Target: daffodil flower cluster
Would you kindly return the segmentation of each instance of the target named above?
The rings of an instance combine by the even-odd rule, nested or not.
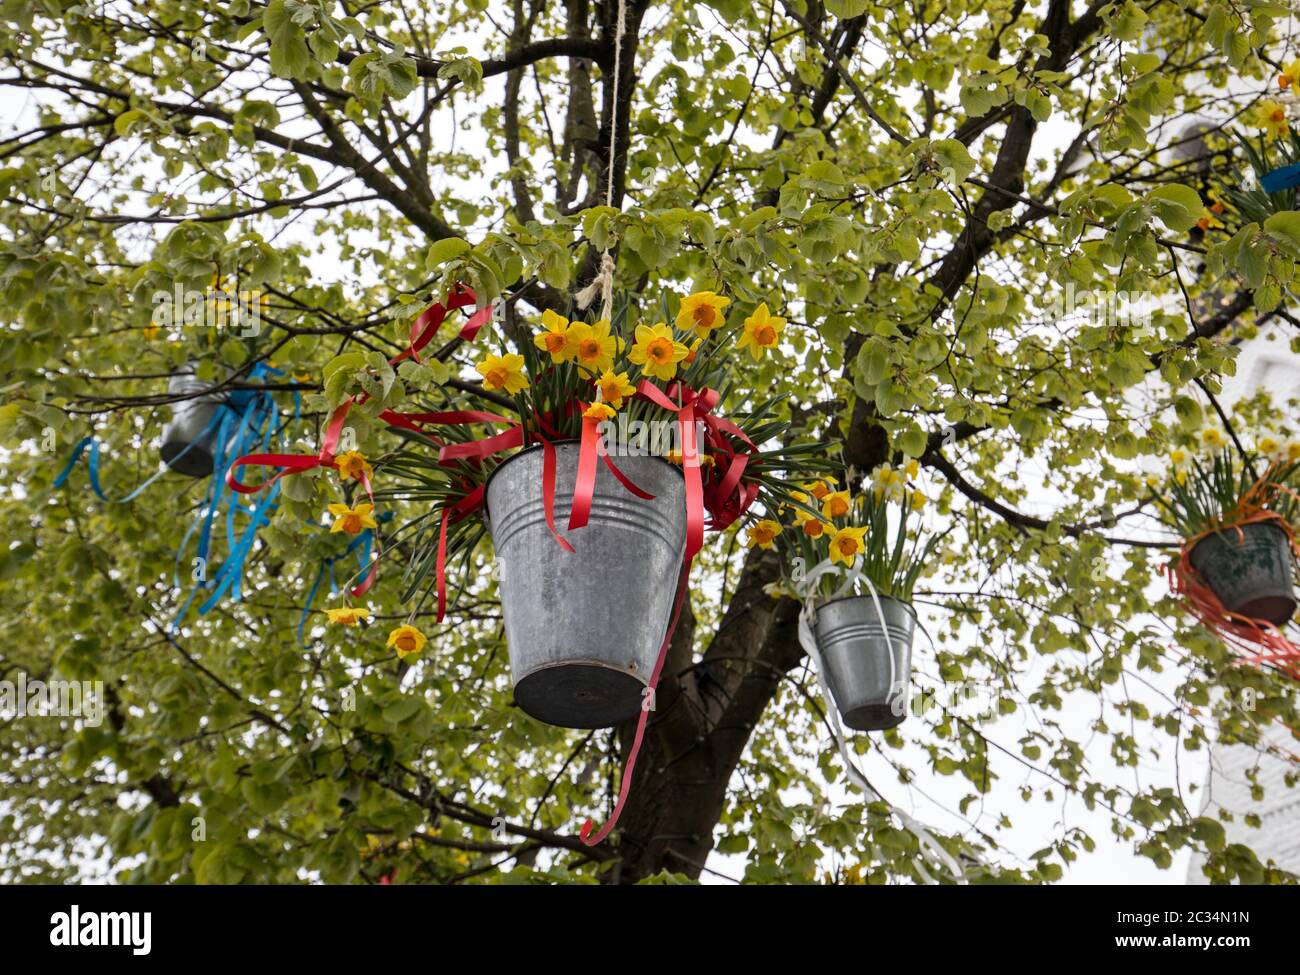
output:
[[[1162,520],[1184,538],[1191,538],[1205,531],[1230,522],[1247,493],[1261,481],[1277,486],[1267,493],[1273,506],[1289,517],[1294,514],[1294,484],[1300,463],[1300,440],[1290,440],[1268,433],[1259,436],[1252,448],[1237,444],[1217,427],[1202,428],[1192,444],[1175,446],[1168,455],[1166,471],[1145,473],[1143,479]]]
[[[540,356],[539,369],[545,371],[570,364],[576,369],[581,397],[604,405],[586,414],[598,419],[610,419],[634,394],[640,378],[666,383],[683,378],[710,337],[727,328],[727,309],[732,300],[711,291],[700,291],[682,298],[672,325],[662,321],[638,324],[631,330],[630,341],[617,333],[606,318],[592,323],[568,319],[552,310],[543,311],[540,330],[533,336],[533,346]],[[485,391],[514,396],[531,388],[541,377],[533,375],[525,355],[507,352],[487,355],[475,365]],[[760,303],[742,322],[735,349],[746,352],[755,363],[778,347],[786,319],[773,314],[766,303]]]
[[[373,503],[361,502],[354,505],[343,503],[330,503],[327,509],[333,520],[330,532],[351,535],[378,528]],[[419,654],[427,642],[427,637],[416,627],[408,623],[393,629],[389,634],[387,645],[402,660]],[[334,460],[337,473],[341,481],[354,480],[367,485],[374,476],[373,468],[362,452],[353,450],[340,453]],[[372,616],[370,608],[355,606],[332,607],[325,611],[329,624],[344,627],[356,627],[368,624]]]
[[[785,525],[769,517],[757,521],[747,528],[749,547],[780,548],[790,559],[789,585],[780,587],[786,592],[801,593],[799,573],[828,560],[833,565],[856,570],[869,579],[878,592],[907,600],[935,541],[924,542],[920,533],[909,527],[909,521],[916,519],[926,504],[924,492],[914,486],[920,467],[914,459],[897,468],[887,464],[876,468],[856,494],[830,477],[803,484],[785,508],[792,522]],[[838,585],[829,577],[817,588],[828,591]]]

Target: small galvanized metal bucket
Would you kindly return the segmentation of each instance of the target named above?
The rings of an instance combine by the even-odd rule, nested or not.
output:
[[[1196,543],[1189,554],[1191,564],[1215,593],[1228,611],[1250,618],[1264,620],[1281,627],[1291,619],[1297,607],[1293,589],[1291,547],[1286,534],[1274,525],[1264,522],[1225,529]]]
[[[172,418],[164,428],[160,450],[163,462],[174,471],[192,477],[205,477],[212,474],[215,456],[219,449],[218,436],[220,423],[218,413],[223,407],[224,397],[218,393],[175,402],[171,406]],[[211,386],[196,378],[193,364],[172,376],[168,385],[168,394],[177,395],[202,393]]]
[[[685,546],[685,485],[681,471],[657,457],[616,457],[618,469],[655,500],[638,499],[618,482],[603,463],[598,464],[589,523],[581,529],[566,532],[580,449],[575,441],[556,442],[555,525],[576,551],[565,552],[547,530],[543,500],[543,451],[540,446],[528,448],[503,463],[488,480],[486,495],[487,514],[500,574],[500,592],[516,702],[524,711],[544,722],[562,727],[595,728],[615,725],[637,715],[670,620]]]
[[[815,628],[817,643],[826,671],[825,675],[844,725],[856,730],[882,730],[898,726],[907,715],[910,695],[910,657],[916,623],[914,612],[908,604],[889,597],[879,596],[880,610],[878,614],[872,595],[835,598],[817,608]]]

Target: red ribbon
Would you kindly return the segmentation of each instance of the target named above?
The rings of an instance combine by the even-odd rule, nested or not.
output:
[[[716,391],[706,389],[698,393],[677,382],[669,387],[679,394],[684,402],[678,405],[648,380],[642,380],[636,395],[676,415],[679,428],[686,495],[687,532],[684,564],[688,566],[702,546],[705,523],[703,489],[695,422],[697,407],[704,416],[716,405],[719,395]]]
[[[569,531],[584,527],[588,522],[593,499],[599,449],[599,419],[587,416],[584,409],[582,431],[578,466],[568,525]]]
[[[576,552],[571,544],[558,533],[555,526],[554,506],[555,498],[556,460],[554,445],[546,438],[538,434],[543,447],[543,498],[545,519],[548,530],[563,549],[571,553]]]
[[[437,595],[438,602],[437,621],[440,622],[444,618],[446,606],[446,541],[448,524],[462,519],[482,505],[486,486],[481,484],[454,505],[445,507],[442,512],[436,561]]]
[[[643,704],[634,738],[623,773],[618,799],[610,817],[595,835],[591,836],[594,822],[588,817],[580,829],[579,838],[586,846],[595,846],[602,842],[617,824],[629,794],[636,762],[648,723],[650,709]],[[668,649],[677,626],[687,590],[691,560],[686,559],[680,574],[671,621],[658,654],[658,658],[648,686],[653,694],[657,686],[666,658]]]
[[[439,454],[439,463],[447,464],[460,460],[479,462],[494,454],[522,445],[524,436],[523,425],[495,415],[476,411],[458,411],[442,414],[426,414],[427,422],[455,425],[479,422],[512,423],[509,430],[475,441],[442,445]],[[557,531],[555,519],[556,460],[554,446],[549,439],[539,433],[537,437],[543,447],[543,500],[546,525],[556,542],[568,552],[573,553],[575,548]],[[438,623],[444,618],[446,603],[445,551],[449,512],[444,510],[440,531],[435,583],[438,596]],[[485,499],[484,486],[480,486],[455,506],[455,522],[482,505]],[[535,416],[538,426],[553,430],[546,416]]]
[[[476,302],[476,297],[473,290],[459,283],[449,294],[445,305],[436,302],[427,309],[412,323],[408,348],[389,361],[392,366],[409,357],[419,364],[419,353],[435,336],[449,311],[460,309]],[[459,338],[469,341],[474,339],[483,325],[492,318],[492,308],[491,304],[473,314],[459,332]]]
[[[667,395],[645,379],[637,389],[637,395],[677,415],[686,484],[687,540],[671,622],[663,641],[648,686],[653,695],[657,687],[686,594],[691,566],[702,544],[705,509],[710,513],[708,528],[719,531],[734,522],[755,500],[759,492],[758,482],[743,483],[743,478],[756,445],[734,422],[712,415],[720,394],[708,388],[697,392],[677,381],[669,385]],[[583,844],[593,846],[603,841],[617,824],[630,792],[634,770],[649,719],[649,710],[643,707],[623,773],[618,799],[609,819],[593,837],[594,822],[588,817],[579,831]],[[702,483],[696,427],[697,418],[704,423],[706,442],[716,465],[725,460],[727,469],[720,479],[712,476],[707,490]],[[585,501],[583,525],[591,497],[575,489],[574,511]],[[735,448],[727,437],[735,438],[750,449],[744,452]],[[580,472],[578,487],[584,492],[589,489]],[[584,425],[584,448],[589,437]]]
[[[235,459],[227,472],[226,483],[235,493],[250,494],[262,490],[282,477],[320,467],[337,469],[336,452],[346,418],[352,406],[365,402],[369,395],[364,393],[357,397],[350,397],[338,406],[331,416],[317,454],[251,454]],[[449,294],[445,304],[436,302],[423,312],[412,325],[408,348],[389,360],[390,365],[396,365],[408,357],[420,363],[419,353],[435,336],[449,312],[474,304],[477,299],[472,289],[458,283]],[[477,411],[455,411],[444,413],[401,413],[385,409],[379,416],[390,425],[422,432],[420,424],[455,422],[511,422],[494,414]],[[256,486],[243,485],[237,477],[237,468],[244,466],[268,466],[281,468],[271,479]],[[459,331],[459,337],[468,341],[474,339],[482,327],[492,317],[492,306],[488,305],[473,314]],[[380,557],[378,551],[362,582],[351,591],[353,596],[365,595],[375,580]],[[373,507],[374,499],[370,479],[363,474],[361,482]],[[440,565],[445,541],[445,518],[444,531],[440,544]],[[445,588],[440,593],[440,600],[445,601]]]

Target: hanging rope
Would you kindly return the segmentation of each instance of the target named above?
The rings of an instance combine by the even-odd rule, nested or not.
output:
[[[812,568],[800,583],[798,593],[803,601],[798,627],[799,640],[804,650],[814,662],[825,709],[834,740],[849,777],[869,799],[885,803],[898,818],[903,827],[917,838],[923,859],[935,866],[946,870],[959,883],[967,883],[960,863],[942,847],[925,826],[888,801],[873,787],[851,759],[840,723],[838,710],[825,676],[825,667],[815,635],[816,608],[814,583],[822,576],[835,571],[835,564],[827,560]],[[848,593],[856,580],[860,579],[867,584],[886,642],[890,663],[891,696],[897,683],[892,642],[877,591],[871,581],[857,570],[849,568],[845,572],[845,579],[832,598],[838,598]],[[915,864],[918,873],[926,884],[938,884],[921,863]]]
[[[609,119],[610,131],[606,183],[605,206],[614,208],[614,178],[619,117],[619,105],[621,78],[622,44],[626,28],[626,0],[619,0],[615,33],[615,46]],[[613,289],[615,262],[606,248],[602,253],[598,273],[592,281],[575,296],[579,307],[585,311],[599,294],[602,302],[601,319],[612,321]]]

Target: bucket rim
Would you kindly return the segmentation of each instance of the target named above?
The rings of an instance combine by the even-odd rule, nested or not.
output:
[[[871,594],[855,594],[831,598],[817,603],[815,608],[818,612],[827,606],[840,602],[859,599],[872,600]],[[901,606],[916,620],[920,620],[912,603],[903,600],[896,597],[880,594],[879,598],[882,604],[887,601]]]
[[[1189,557],[1206,543],[1215,540],[1224,535],[1235,537],[1238,530],[1244,533],[1257,529],[1268,529],[1285,539],[1286,535],[1285,531],[1270,520],[1238,525],[1227,525],[1214,530],[1204,535],[1188,550]]]
[[[190,391],[196,395],[189,395],[185,399],[173,401],[165,404],[174,409],[187,407],[191,405],[204,403],[231,406],[230,400],[233,390],[218,390],[224,380],[201,380],[197,378],[198,362],[189,362],[180,369],[171,373],[168,378],[169,388],[173,380],[183,377],[189,377],[198,388]]]
[[[488,476],[483,485],[483,507],[484,515],[490,518],[489,492],[492,481],[499,472],[512,462],[528,453],[542,449],[544,444],[537,442],[516,452],[499,464]],[[658,461],[677,473],[684,480],[684,473],[681,468],[660,456],[649,454],[645,454],[645,458]],[[569,437],[549,441],[553,446],[564,444],[581,444],[580,439]]]

